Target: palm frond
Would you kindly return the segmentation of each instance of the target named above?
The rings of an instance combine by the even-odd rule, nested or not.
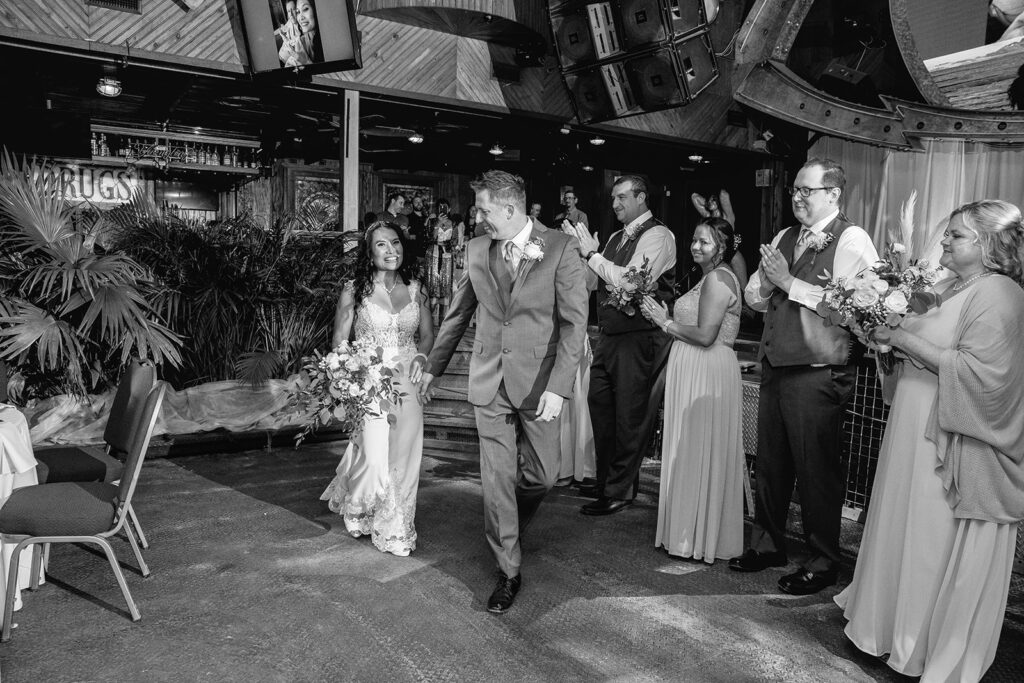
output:
[[[234,369],[239,382],[248,384],[255,389],[261,386],[271,379],[277,376],[283,364],[281,354],[275,350],[263,350],[242,353],[235,362]]]

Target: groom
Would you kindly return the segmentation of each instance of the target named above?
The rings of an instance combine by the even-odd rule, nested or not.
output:
[[[582,261],[577,242],[559,231],[549,230],[526,216],[526,196],[523,178],[492,169],[470,184],[476,195],[477,219],[488,233],[469,241],[466,252],[467,272],[460,281],[429,358],[420,385],[420,397],[428,397],[432,378],[443,373],[472,317],[476,314],[476,333],[470,367],[469,400],[474,406],[479,439],[485,534],[497,561],[500,579],[486,606],[494,614],[509,610],[522,584],[520,535],[557,477],[560,454],[559,418],[565,398],[570,398],[583,347],[587,318],[587,295]]]

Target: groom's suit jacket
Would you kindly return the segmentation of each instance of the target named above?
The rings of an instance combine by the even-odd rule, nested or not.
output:
[[[517,408],[534,410],[542,393],[548,391],[570,398],[586,335],[588,301],[582,260],[576,239],[534,222],[530,239],[542,241],[543,257],[537,260],[522,258],[514,282],[500,251],[499,242],[486,235],[471,240],[467,246],[467,269],[456,289],[428,361],[427,370],[437,376],[444,372],[465,330],[476,312],[476,333],[470,367],[469,402],[480,407],[493,402],[503,379],[508,397]]]

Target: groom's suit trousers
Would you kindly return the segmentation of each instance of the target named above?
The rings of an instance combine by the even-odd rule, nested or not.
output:
[[[493,401],[487,405],[474,407],[481,450],[480,470],[484,508],[485,535],[501,570],[509,577],[518,575],[521,562],[520,536],[557,478],[560,459],[560,417],[549,422],[537,422],[535,411],[516,408],[509,400],[503,381]]]

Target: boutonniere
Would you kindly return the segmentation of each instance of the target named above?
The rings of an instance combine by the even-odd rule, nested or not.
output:
[[[825,232],[823,233],[810,235],[807,240],[807,247],[817,253],[821,253],[835,239],[835,235],[830,232]]]
[[[628,227],[624,227],[623,231],[624,235],[624,241],[629,241],[633,240],[636,236],[639,228],[638,226],[632,226]]]
[[[545,242],[539,237],[533,237],[525,244],[522,250],[522,258],[526,260],[535,261],[539,261],[543,259],[544,255],[543,247]]]

